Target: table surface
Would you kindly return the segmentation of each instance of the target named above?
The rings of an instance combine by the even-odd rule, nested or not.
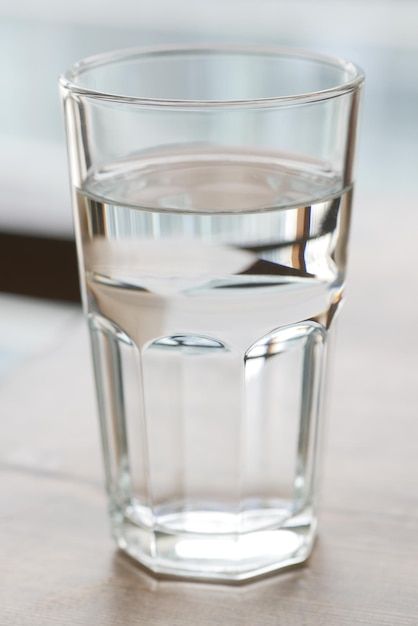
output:
[[[156,580],[115,549],[109,534],[93,385],[85,324],[78,307],[1,294],[0,298],[0,624],[7,626],[176,625],[242,624],[266,626],[414,625],[418,624],[418,346],[414,232],[418,232],[418,214],[409,198],[359,196],[356,200],[347,300],[340,322],[325,454],[320,536],[309,564],[239,587]]]

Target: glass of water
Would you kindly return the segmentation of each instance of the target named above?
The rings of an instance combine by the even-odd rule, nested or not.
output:
[[[235,581],[246,579],[306,560],[312,550],[317,524],[318,462],[332,337],[344,291],[358,111],[363,75],[360,69],[347,61],[288,49],[220,47],[174,47],[123,51],[91,58],[76,65],[60,79],[67,134],[83,304],[90,330],[112,530],[118,546],[157,574]]]

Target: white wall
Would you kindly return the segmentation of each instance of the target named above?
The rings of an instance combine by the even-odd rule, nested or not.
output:
[[[309,41],[332,40],[333,33],[344,43],[362,42],[418,48],[418,4],[411,0],[125,0],[103,2],[103,0],[72,0],[68,2],[49,0],[20,0],[16,2],[0,0],[0,16],[76,24],[130,28],[134,25],[142,30],[161,31],[172,33],[187,31],[220,36],[241,36],[266,39],[288,38]]]

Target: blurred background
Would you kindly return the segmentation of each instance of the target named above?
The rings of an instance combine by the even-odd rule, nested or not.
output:
[[[357,164],[357,186],[355,194],[348,290],[348,314],[342,321],[366,341],[384,325],[395,338],[398,323],[415,323],[417,310],[415,294],[410,288],[415,257],[415,236],[418,226],[418,4],[413,0],[145,0],[121,0],[104,3],[98,0],[74,0],[67,2],[16,0],[0,0],[0,72],[2,84],[0,112],[0,292],[22,294],[55,300],[79,301],[79,295],[63,122],[58,94],[57,79],[59,74],[84,57],[117,48],[186,42],[223,42],[277,44],[297,46],[347,58],[359,64],[367,74]],[[13,308],[5,321],[13,318]]]
[[[366,193],[381,197],[401,190],[415,199],[418,176],[418,3],[413,0],[163,0],[122,0],[104,3],[97,0],[73,0],[65,3],[39,0],[35,3],[25,0],[0,0],[0,69],[2,84],[0,127],[0,227],[3,263],[7,263],[7,271],[1,273],[0,290],[37,292],[41,295],[76,299],[76,288],[69,286],[68,294],[54,291],[53,275],[41,277],[48,271],[48,255],[74,255],[73,249],[64,242],[72,240],[72,223],[63,124],[58,96],[57,76],[76,61],[86,56],[123,47],[180,42],[214,42],[267,43],[297,46],[349,58],[364,68],[367,78],[358,161],[356,226],[360,225],[368,206],[360,201]],[[33,269],[20,266],[21,256],[14,254],[19,243],[16,235],[49,240],[39,249],[30,247],[35,243],[27,241],[26,256],[33,259]],[[60,247],[53,246],[50,239],[61,241]],[[396,209],[391,217],[396,221]]]

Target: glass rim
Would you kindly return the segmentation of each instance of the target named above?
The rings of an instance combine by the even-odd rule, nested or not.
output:
[[[126,48],[90,56],[76,63],[68,70],[59,76],[60,87],[74,95],[89,97],[99,100],[105,100],[113,102],[165,108],[223,108],[276,107],[294,105],[330,99],[355,91],[361,86],[365,78],[364,71],[356,64],[342,58],[303,49],[281,46],[241,45],[173,45]],[[131,96],[99,90],[83,86],[77,83],[77,77],[89,70],[138,58],[178,55],[180,54],[235,55],[278,57],[285,57],[310,61],[333,67],[347,73],[350,77],[346,82],[340,81],[334,86],[321,90],[289,95],[249,99],[227,99],[219,100],[175,99]]]

